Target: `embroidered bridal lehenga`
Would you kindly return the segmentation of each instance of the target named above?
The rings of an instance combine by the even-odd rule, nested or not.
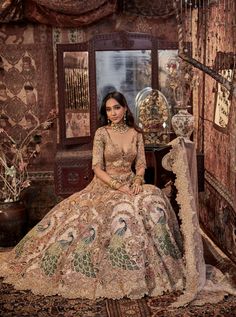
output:
[[[190,302],[197,298],[197,294],[206,284],[205,264],[202,260],[201,244],[195,218],[191,213],[192,203],[186,205],[184,197],[178,197],[181,208],[188,208],[186,215],[192,219],[187,220],[190,230],[183,219],[182,230],[186,230],[184,248],[182,244],[182,237],[175,214],[168,200],[161,190],[152,185],[144,185],[141,193],[132,197],[113,189],[95,177],[91,183],[80,192],[74,194],[57,205],[34,227],[2,261],[0,271],[0,276],[5,276],[5,281],[12,284],[18,289],[30,289],[36,294],[50,295],[59,294],[68,298],[84,298],[95,299],[101,297],[117,299],[126,296],[130,298],[140,298],[146,294],[150,296],[156,296],[168,291],[185,290],[184,295],[173,305],[180,306]],[[93,158],[93,167],[98,164],[122,183],[131,184],[134,175],[131,169],[132,162],[135,161],[136,167],[145,166],[145,159],[142,135],[133,129],[133,135],[126,152],[121,151],[118,145],[112,141],[106,128],[102,127],[97,130],[94,141]],[[227,283],[220,291],[220,297],[216,296],[215,301],[220,299],[226,291],[234,292]],[[212,292],[214,288],[214,280],[218,278],[215,272],[208,285],[208,289]],[[178,179],[183,180],[184,161],[182,166],[174,166],[173,170],[183,167]],[[173,146],[174,156],[183,154]],[[187,188],[183,195],[188,194]]]

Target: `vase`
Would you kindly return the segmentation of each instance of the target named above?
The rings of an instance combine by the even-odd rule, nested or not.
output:
[[[174,131],[177,136],[183,137],[187,139],[189,139],[194,129],[194,116],[188,112],[189,111],[185,108],[181,108],[177,111],[179,112],[173,116],[171,120],[172,126]]]
[[[18,202],[0,202],[0,247],[12,247],[16,245],[26,233],[27,218],[26,209],[22,202],[16,201]]]

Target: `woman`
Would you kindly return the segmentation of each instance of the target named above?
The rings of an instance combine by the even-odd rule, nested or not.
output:
[[[50,295],[59,294],[68,298],[88,298],[92,299],[103,297],[116,299],[126,296],[130,298],[140,298],[146,294],[153,296],[161,294],[166,291],[182,289],[184,280],[184,269],[181,250],[181,238],[176,217],[167,199],[159,189],[151,185],[143,185],[143,178],[146,165],[142,135],[134,124],[134,120],[123,95],[118,92],[108,93],[103,102],[101,109],[101,120],[104,124],[96,132],[94,140],[92,167],[95,175],[91,183],[80,192],[74,194],[57,205],[30,231],[8,255],[0,270],[0,275],[6,277],[6,281],[13,284],[19,289],[28,289],[37,294]],[[131,169],[133,161],[135,165],[135,174]]]

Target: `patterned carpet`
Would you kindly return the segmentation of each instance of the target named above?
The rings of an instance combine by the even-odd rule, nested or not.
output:
[[[159,316],[164,317],[220,317],[231,317],[236,316],[236,303],[235,298],[229,297],[217,305],[207,305],[199,307],[180,308],[176,310],[170,310],[168,306],[175,298],[178,294],[167,294],[161,297],[153,298],[145,298],[138,300],[123,299],[119,300],[99,300],[95,302],[88,300],[70,300],[57,296],[46,297],[33,295],[30,291],[17,291],[10,285],[2,283],[2,278],[0,281],[0,317],[155,317]]]

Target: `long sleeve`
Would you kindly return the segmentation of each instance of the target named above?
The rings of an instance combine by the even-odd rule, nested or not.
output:
[[[137,154],[135,162],[135,167],[136,171],[141,168],[146,168],[146,162],[144,146],[143,137],[141,133],[138,133],[137,140]]]
[[[92,166],[93,170],[94,168],[94,167],[98,166],[102,169],[104,170],[104,147],[105,145],[104,140],[104,136],[100,127],[96,132],[94,137],[93,146]]]

